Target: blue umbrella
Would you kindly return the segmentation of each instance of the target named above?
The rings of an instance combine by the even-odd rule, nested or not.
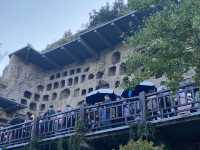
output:
[[[129,89],[124,90],[121,96],[124,98],[127,98],[137,96],[140,94],[138,93],[145,92],[145,93],[156,92],[157,90],[157,89],[153,83],[149,81],[145,81],[141,82],[138,86],[137,84],[134,89],[135,90]]]
[[[133,90],[129,89],[127,89],[123,91],[121,95],[121,97],[126,98],[133,97]]]
[[[87,94],[86,97],[86,103],[90,105],[92,105],[96,103],[105,101],[105,97],[106,95],[109,96],[112,101],[116,100],[116,96],[117,96],[112,89],[99,89],[94,91],[93,91]]]
[[[25,119],[21,118],[16,118],[12,119],[9,123],[10,125],[14,125],[22,123],[26,122],[25,121]]]
[[[157,89],[153,83],[149,81],[144,81],[142,82],[138,85],[136,85],[133,91],[133,96],[137,96],[140,95],[138,94],[142,92],[149,93],[156,92],[157,90]]]

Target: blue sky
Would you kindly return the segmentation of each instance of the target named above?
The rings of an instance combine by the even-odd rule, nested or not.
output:
[[[45,48],[47,44],[51,43],[62,37],[63,33],[69,29],[70,29],[74,32],[81,28],[82,24],[87,23],[89,18],[89,13],[94,9],[98,9],[107,2],[113,3],[115,0],[0,0],[0,43],[2,43],[0,47],[0,76],[3,69],[8,63],[8,59],[7,54],[17,50],[25,46],[29,43],[37,50],[41,50]]]

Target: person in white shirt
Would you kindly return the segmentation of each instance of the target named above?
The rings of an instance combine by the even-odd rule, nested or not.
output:
[[[190,103],[188,105],[188,102],[191,102],[189,101],[187,102],[187,96],[184,90],[183,89],[179,89],[178,96],[178,105],[181,105],[176,109],[179,111],[178,114],[179,115],[187,114],[191,112],[190,111],[189,109],[191,108],[191,104]]]

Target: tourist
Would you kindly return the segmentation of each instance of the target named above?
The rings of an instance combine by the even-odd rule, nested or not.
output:
[[[104,117],[105,119],[105,115],[103,113],[103,106],[100,105],[100,103],[97,104],[98,114],[98,118],[99,120],[98,125],[99,127],[103,125],[103,121],[105,121]]]
[[[196,103],[197,101],[198,103],[200,99],[199,95],[200,97],[199,92],[199,88],[198,90],[196,89],[194,93]]]
[[[75,110],[72,110],[70,113],[71,121],[72,127],[75,127],[76,120],[76,116],[74,115],[76,115]]]
[[[65,114],[64,112],[63,117],[63,127],[67,128],[65,129],[69,128],[70,124],[70,112],[68,111],[72,110],[72,107],[70,105],[66,105],[64,109]]]
[[[67,128],[70,128],[75,127],[76,119],[75,114],[75,110],[73,110],[71,106],[66,106],[65,109],[65,117],[64,118],[66,118],[67,122],[66,126],[67,124]],[[64,120],[65,123],[65,119]]]
[[[44,125],[45,127],[44,123],[44,119],[43,116],[39,116],[37,117],[38,127],[38,134],[43,134],[44,130],[45,132]]]
[[[106,123],[107,119],[106,108],[106,106],[102,106],[100,107],[99,108],[99,117],[100,125],[104,126],[107,125],[107,121]]]
[[[52,105],[50,105],[47,111],[44,115],[45,128],[45,132],[49,132],[46,134],[50,134],[51,131],[52,133],[53,127],[53,120],[51,119],[52,117],[51,116],[56,113],[54,109],[54,106]]]
[[[67,111],[65,113],[66,123],[67,121],[66,126],[67,131],[71,126],[71,120],[70,113],[71,112]]]
[[[48,116],[50,116],[56,113],[53,105],[50,105],[48,111]]]
[[[58,130],[62,128],[64,118],[63,120],[63,116],[64,117],[62,113],[61,109],[58,109],[57,111],[57,115],[55,117],[55,123],[54,121],[56,129]]]
[[[24,120],[25,123],[30,121],[34,120],[34,116],[31,112],[27,112],[25,122]]]
[[[35,118],[35,115],[33,114],[31,114],[30,119],[32,122]]]
[[[194,102],[194,101],[192,97],[192,93],[190,91],[189,93],[188,91],[186,100],[188,105],[187,104],[187,108],[191,111],[189,112],[194,112],[197,110],[193,109],[191,109],[195,106],[193,102]]]
[[[170,99],[169,95],[167,95],[164,97],[166,105],[166,109],[164,110],[164,114],[167,114],[163,116],[166,117],[173,117],[171,116],[175,115],[174,107],[171,106],[173,106],[172,103],[171,99]],[[168,94],[170,93],[165,93]]]
[[[178,106],[177,111],[178,109],[178,115],[188,114],[190,111],[188,111],[189,106],[191,109],[191,104],[189,105],[187,105],[187,97],[185,91],[183,89],[179,89],[177,96],[178,96],[177,101],[178,99]]]
[[[99,122],[98,126],[100,126],[100,112],[97,116],[96,114],[97,110],[100,110],[96,108],[98,107],[99,109],[100,105],[99,103],[97,107],[93,107],[89,109],[91,110],[88,110],[89,118],[88,116],[89,124],[92,130],[97,127],[97,123],[96,122],[97,118],[99,118]]]
[[[105,95],[104,98],[106,103],[111,102],[111,99],[109,95]]]
[[[125,123],[126,125],[128,123],[129,111],[129,104],[128,106],[127,102],[124,101],[123,104],[123,111]]]
[[[122,100],[122,97],[117,95],[116,97],[116,101],[118,101]]]
[[[128,94],[128,98],[131,98],[133,93],[133,91],[129,89]]]
[[[194,94],[194,100],[195,104],[194,105],[196,111],[199,111],[200,109],[200,100],[199,93],[199,89],[195,89]]]

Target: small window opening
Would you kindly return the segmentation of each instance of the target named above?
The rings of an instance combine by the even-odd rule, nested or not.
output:
[[[25,91],[24,93],[24,97],[30,99],[32,95],[33,94],[29,91]]]
[[[73,68],[71,71],[70,69],[70,75],[74,75],[75,72]]]
[[[31,102],[29,106],[30,110],[35,111],[37,110],[37,104],[33,102],[32,103]]]
[[[29,104],[28,103],[26,99],[21,99],[21,104],[25,105]]]
[[[61,88],[65,87],[65,80],[62,80],[61,83]]]
[[[56,100],[57,98],[57,93],[53,93],[52,96],[52,100]]]
[[[60,78],[61,77],[60,73],[57,73],[56,76],[56,78]]]
[[[81,95],[86,95],[86,89],[83,89],[81,93]]]
[[[52,84],[48,84],[47,87],[47,91],[50,91],[52,88]]]
[[[54,89],[57,89],[59,87],[59,83],[57,82],[55,82],[54,85]]]
[[[70,89],[66,89],[62,91],[61,91],[60,95],[60,99],[65,99],[69,97],[70,95]]]
[[[68,86],[72,86],[73,82],[73,80],[74,79],[70,78],[68,80]]]
[[[37,101],[39,101],[40,97],[40,95],[39,94],[35,94],[34,96],[34,100]]]
[[[43,97],[43,101],[48,101],[49,99],[49,95],[44,95]]]
[[[79,78],[77,77],[75,77],[74,80],[74,85],[77,85],[78,83]]]
[[[108,71],[108,76],[114,76],[116,73],[116,67],[114,66],[112,67],[110,67]]]
[[[80,88],[78,88],[74,90],[74,97],[78,97],[79,96]]]
[[[88,79],[91,80],[94,78],[94,74],[89,74]]]

